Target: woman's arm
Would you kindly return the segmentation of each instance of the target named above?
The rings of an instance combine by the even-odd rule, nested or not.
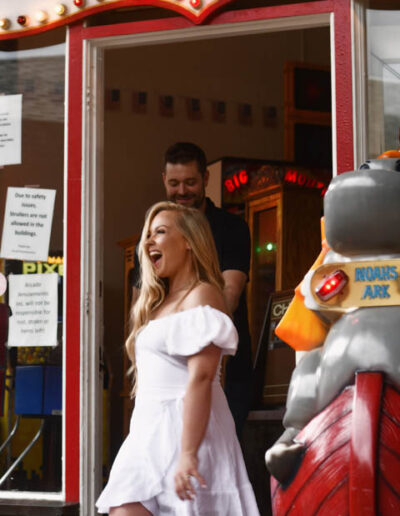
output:
[[[175,489],[180,499],[193,499],[195,491],[189,477],[194,476],[202,487],[206,487],[205,481],[198,471],[198,462],[197,453],[206,431],[210,415],[212,382],[215,376],[219,362],[221,352],[220,348],[211,344],[205,348],[199,353],[188,358],[189,378],[184,399],[182,439],[181,444],[181,451],[175,476]]]

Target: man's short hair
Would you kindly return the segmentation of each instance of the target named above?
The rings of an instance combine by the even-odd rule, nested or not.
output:
[[[207,163],[206,156],[203,150],[198,146],[190,142],[177,142],[168,148],[165,153],[164,160],[164,168],[167,163],[174,164],[184,164],[195,161],[197,163],[198,169],[201,175],[204,176],[207,168]]]

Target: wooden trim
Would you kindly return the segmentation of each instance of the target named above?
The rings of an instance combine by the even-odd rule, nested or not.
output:
[[[247,206],[247,219],[250,230],[252,244],[254,241],[253,233],[254,221],[254,215],[258,212],[269,209],[277,208],[276,220],[277,224],[276,229],[277,244],[276,257],[275,282],[275,291],[281,290],[282,280],[282,197],[283,189],[274,187],[257,192],[258,196],[248,201]],[[252,299],[253,279],[251,273],[247,288],[247,295],[249,326],[251,330],[253,327],[253,322],[252,313],[253,315]],[[252,245],[251,252],[250,271],[254,271],[254,245]],[[256,346],[257,342],[252,335],[253,348]],[[267,192],[270,194],[266,197]]]
[[[308,70],[318,70],[330,72],[330,68],[326,66],[312,64],[301,62],[285,62],[284,71],[284,159],[287,161],[295,161],[295,126],[298,122],[310,125],[315,125],[330,126],[332,122],[332,116],[331,112],[324,112],[313,110],[296,109],[295,105],[295,92],[296,88],[294,80],[295,74],[295,70],[301,68]]]
[[[330,66],[317,65],[313,63],[297,62],[291,61],[287,61],[284,65],[284,105],[289,111],[298,112],[304,112],[304,114],[329,114],[329,112],[322,112],[307,110],[302,110],[296,109],[294,100],[295,96],[295,90],[294,77],[296,69],[315,70],[322,71],[330,73]]]
[[[292,123],[301,122],[318,125],[322,125],[331,126],[331,113],[326,113],[314,111],[314,112],[303,110],[288,110],[287,115],[287,121]]]

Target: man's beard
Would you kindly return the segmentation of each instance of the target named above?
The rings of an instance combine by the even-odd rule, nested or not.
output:
[[[175,195],[168,198],[168,200],[177,204],[181,204],[188,207],[199,209],[202,207],[205,197],[205,192],[203,192],[201,196],[191,195],[183,196]],[[181,200],[185,201],[187,202],[180,202]]]

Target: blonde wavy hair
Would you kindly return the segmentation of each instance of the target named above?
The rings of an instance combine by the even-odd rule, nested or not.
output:
[[[150,227],[155,217],[162,211],[169,211],[175,213],[175,221],[177,229],[187,241],[190,247],[194,274],[193,283],[188,291],[200,282],[210,283],[222,291],[224,284],[224,279],[219,268],[217,252],[212,234],[206,217],[197,209],[185,207],[165,200],[154,205],[147,212],[138,249],[138,253],[141,270],[140,294],[136,302],[131,308],[130,319],[131,332],[125,344],[127,353],[132,364],[128,373],[132,374],[133,380],[132,397],[136,390],[136,380],[137,376],[135,354],[135,340],[140,330],[149,322],[151,315],[163,302],[168,292],[168,279],[161,278],[156,274],[151,260],[145,249],[145,244],[150,232]]]

